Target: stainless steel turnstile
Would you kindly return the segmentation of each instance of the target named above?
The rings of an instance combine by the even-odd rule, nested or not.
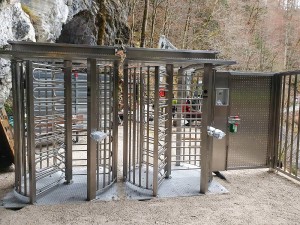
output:
[[[159,195],[159,186],[176,170],[198,170],[197,177],[198,192],[206,193],[211,182],[212,162],[212,138],[207,135],[207,126],[212,126],[212,117],[214,66],[233,64],[235,62],[215,59],[217,52],[210,51],[164,50],[127,48],[123,51],[113,47],[92,47],[72,45],[11,42],[12,50],[0,52],[12,58],[13,90],[14,105],[16,166],[15,191],[16,196],[23,201],[33,203],[49,193],[56,193],[53,198],[71,195],[65,199],[91,200],[112,186],[117,179],[118,163],[118,146],[118,124],[123,123],[123,167],[123,179],[139,189],[147,190],[153,196]],[[98,142],[94,135],[99,130],[107,137],[103,140]],[[72,193],[76,188],[81,190]],[[124,122],[120,121],[122,115]]]

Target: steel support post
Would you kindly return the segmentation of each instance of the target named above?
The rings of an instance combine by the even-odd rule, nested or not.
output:
[[[208,190],[208,187],[212,177],[212,141],[213,143],[212,137],[207,135],[207,127],[212,125],[213,115],[213,77],[214,73],[213,68],[211,64],[204,64],[203,87],[203,107],[202,116],[201,139],[201,169],[200,192],[205,194]]]
[[[147,117],[145,113],[145,100],[144,102],[145,96],[145,77],[142,72],[142,68],[140,68],[140,82],[139,87],[140,85],[139,92],[140,99],[139,100],[140,116],[139,114],[140,122],[140,130],[139,147],[140,145],[139,154],[140,152],[139,157],[138,163],[139,165],[139,186],[141,186],[142,180],[142,174],[143,156],[145,149],[144,143],[145,133],[145,119],[147,119]]]
[[[21,88],[20,90],[21,81],[22,77],[20,69],[20,62],[13,60],[11,62],[12,80],[12,84],[13,104],[13,108],[14,128],[14,151],[15,157],[14,155],[15,173],[15,188],[18,193],[20,193],[22,184],[21,182],[22,170],[21,158],[23,150],[21,147],[22,147],[22,143],[20,143],[21,138],[22,136],[20,127],[23,122],[25,121],[21,121],[20,111],[22,99],[20,97]]]
[[[26,97],[27,103],[26,101],[27,108],[26,106],[27,112],[27,142],[29,158],[29,173],[30,193],[30,203],[33,204],[36,200],[36,178],[35,157],[35,135],[34,114],[34,96],[33,77],[33,66],[31,61],[27,61],[26,64]]]
[[[153,157],[153,196],[157,196],[158,192],[158,148],[159,142],[158,138],[159,134],[159,109],[160,111],[159,104],[159,68],[157,65],[155,68],[155,75],[154,94],[154,138]]]
[[[97,104],[94,104],[98,101],[97,96],[97,70],[96,59],[87,59],[87,200],[92,200],[96,198],[96,191],[97,187],[96,182],[97,148],[97,142],[91,138],[91,133],[97,129]]]
[[[113,87],[113,147],[112,145],[113,151],[112,149],[113,153],[113,166],[112,164],[113,171],[112,171],[114,180],[115,179],[117,179],[118,163],[118,118],[118,94],[119,86],[118,88],[119,82],[119,73],[118,75],[119,69],[119,61],[114,61]]]
[[[183,110],[182,110],[184,103],[185,105],[185,100],[183,100],[184,94],[183,95],[184,91],[183,90],[185,89],[184,84],[185,79],[184,78],[184,71],[181,67],[178,71],[178,81],[177,88],[178,90],[177,95],[177,99],[179,99],[179,101],[177,101],[177,105],[180,107],[177,106],[177,113],[175,117],[176,121],[176,161],[175,165],[178,166],[180,166],[181,157],[182,137],[182,122],[185,123],[185,122],[183,119]]]
[[[272,82],[271,99],[272,99],[271,103],[270,112],[272,116],[271,119],[270,123],[271,129],[270,128],[271,134],[271,141],[269,149],[270,155],[270,162],[269,167],[271,171],[277,167],[278,157],[279,132],[280,128],[280,112],[281,92],[282,78],[280,75],[276,75],[272,77]]]
[[[166,176],[168,179],[171,174],[171,165],[172,145],[172,108],[173,88],[173,80],[174,68],[173,64],[167,64],[166,67],[166,72],[167,76],[166,80],[167,86],[167,106],[167,116],[166,129],[167,127],[166,133],[167,131],[166,142],[167,142],[166,149],[165,157],[167,158],[166,161],[165,171],[167,171]]]
[[[124,72],[123,70],[124,80],[123,99],[124,108],[123,111],[123,178],[125,182],[127,180],[128,162],[128,142],[132,141],[130,140],[128,140],[128,113],[129,109],[128,98],[128,69],[128,62],[126,59],[124,62]]]
[[[64,95],[65,103],[64,107],[65,121],[65,127],[64,125],[65,133],[65,165],[66,169],[65,176],[66,183],[68,184],[71,182],[72,178],[72,125],[72,61],[66,60],[64,62]]]

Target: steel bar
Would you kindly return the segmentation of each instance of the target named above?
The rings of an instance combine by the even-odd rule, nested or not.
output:
[[[144,102],[145,94],[145,78],[142,73],[142,66],[140,69],[140,94],[139,92],[140,98],[140,116],[139,114],[140,120],[140,145],[139,164],[139,186],[142,186],[142,168],[144,151],[145,149],[143,137],[145,136],[145,128],[144,117],[146,117],[145,114],[145,100]]]
[[[135,169],[136,163],[136,156],[138,149],[136,144],[137,144],[136,138],[137,138],[137,107],[136,97],[137,95],[136,84],[137,86],[136,81],[137,77],[136,76],[136,68],[134,68],[133,71],[133,77],[132,75],[133,83],[132,81],[133,89],[132,104],[133,104],[132,108],[133,112],[133,120],[132,129],[133,127],[132,138],[132,159],[133,177],[133,183],[136,183],[135,175],[136,173],[135,174],[136,167]]]
[[[285,94],[285,88],[286,76],[283,76],[282,79],[283,80],[281,84],[282,84],[281,93],[281,109],[280,114],[281,112],[280,125],[280,130],[279,145],[279,149],[280,153],[278,155],[278,160],[279,164],[281,164],[283,159],[282,160],[283,148],[283,132],[284,126],[283,128],[284,116],[284,110]]]
[[[118,88],[119,82],[119,76],[118,71],[119,65],[119,61],[114,61],[113,76],[113,121],[113,138],[112,155],[113,159],[112,164],[113,172],[113,179],[117,179],[118,163],[118,117],[118,92],[119,86]]]
[[[97,148],[96,141],[91,138],[91,133],[96,130],[97,126],[97,120],[95,115],[97,115],[97,109],[95,104],[94,104],[97,100],[97,65],[95,59],[87,59],[87,100],[87,109],[88,113],[87,120],[87,173],[87,199],[92,200],[96,198],[96,163],[97,165],[96,158],[97,157],[96,148]]]
[[[22,99],[20,99],[20,94],[21,90],[20,86],[22,75],[21,76],[20,66],[20,62],[19,62],[15,60],[11,60],[12,82],[13,103],[13,107],[14,129],[14,151],[15,155],[14,159],[15,169],[15,186],[16,192],[20,193],[21,195],[22,179],[22,166],[21,164],[22,146],[19,140],[20,140],[22,136],[20,127],[22,122],[21,120],[20,113],[19,113],[21,105],[21,101],[25,101]]]
[[[203,104],[202,117],[201,140],[202,138],[201,145],[201,171],[200,192],[205,194],[208,190],[208,186],[211,181],[210,179],[212,171],[210,171],[211,166],[212,162],[212,137],[207,135],[207,126],[211,126],[213,115],[212,117],[212,112],[213,104],[212,106],[213,98],[213,70],[212,65],[208,64],[204,64],[203,87]]]
[[[182,131],[182,125],[181,127],[182,122],[185,123],[184,119],[183,118],[183,112],[182,107],[185,103],[184,92],[186,91],[184,83],[185,83],[184,77],[183,75],[184,71],[181,69],[179,69],[178,72],[178,81],[177,86],[178,84],[178,89],[184,90],[182,91],[178,91],[177,94],[177,99],[179,99],[180,105],[179,103],[179,107],[177,107],[177,112],[175,116],[177,120],[176,129],[176,160],[178,160],[175,165],[178,166],[180,166],[180,161],[181,159],[180,154],[181,156],[182,138],[182,133],[184,133],[184,131]]]
[[[154,128],[155,126],[154,135],[154,144],[153,149],[154,147],[153,168],[153,196],[157,196],[158,192],[158,144],[159,124],[159,79],[159,67],[155,67],[155,81],[154,104],[154,111],[155,109],[154,116]]]
[[[291,81],[291,75],[289,75],[288,78],[288,90],[287,95],[288,93],[287,99],[286,110],[286,114],[285,135],[284,153],[284,164],[283,162],[284,169],[286,172],[287,166],[287,154],[288,144],[289,128],[289,117],[290,107],[289,105],[290,101],[290,97]]]
[[[293,98],[292,115],[292,120],[291,135],[291,139],[290,156],[290,173],[292,173],[293,164],[294,142],[294,130],[295,114],[296,101],[297,91],[297,76],[294,75],[294,80],[293,89]]]
[[[149,130],[150,124],[150,68],[148,65],[147,70],[147,74],[146,72],[147,80],[147,97],[146,101],[147,109],[147,130],[146,147],[146,151],[147,149],[146,156],[146,187],[148,190],[149,186],[149,173],[150,155],[149,157],[150,151],[149,153],[150,145],[150,141],[149,143],[150,135],[150,128]]]
[[[31,204],[35,203],[36,199],[36,178],[35,157],[35,141],[34,136],[35,132],[34,119],[34,104],[33,83],[33,77],[32,73],[33,69],[32,62],[27,60],[26,65],[26,83],[27,81],[26,90],[27,88],[26,93],[27,94],[26,98],[27,102],[26,101],[27,111],[27,142],[29,158],[29,171],[30,193],[30,202]]]
[[[123,139],[124,137],[123,146],[123,177],[124,181],[126,180],[128,175],[127,172],[129,166],[128,163],[128,141],[131,141],[129,140],[128,139],[128,111],[129,113],[128,106],[129,108],[128,101],[128,68],[127,70],[128,65],[128,61],[126,59],[124,62],[124,68],[123,72],[124,78],[124,82],[123,101],[124,106],[123,115]]]
[[[65,87],[64,94],[65,101],[64,110],[65,110],[64,114],[65,126],[64,125],[65,131],[65,152],[66,156],[65,161],[66,159],[65,165],[66,169],[65,176],[66,183],[70,183],[72,179],[72,126],[72,61],[66,61],[68,60],[64,61],[64,89]]]

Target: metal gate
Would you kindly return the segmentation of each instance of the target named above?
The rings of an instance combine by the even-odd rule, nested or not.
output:
[[[54,198],[70,196],[66,199],[95,199],[96,195],[110,187],[117,179],[118,142],[118,125],[122,116],[124,121],[123,139],[123,175],[125,180],[137,187],[148,190],[155,197],[158,193],[158,188],[174,169],[199,169],[201,156],[201,192],[207,192],[211,174],[211,140],[207,135],[207,126],[211,125],[212,119],[210,111],[212,104],[212,78],[214,66],[231,64],[235,62],[215,59],[217,53],[209,51],[179,51],[127,48],[121,51],[113,47],[92,47],[56,44],[18,43],[11,42],[12,50],[4,53],[14,57],[12,61],[14,105],[16,152],[16,194],[21,198],[32,203],[42,198],[42,194],[51,189]],[[119,62],[126,53],[123,72],[123,91],[124,107],[123,112],[119,112],[119,87],[122,82],[119,78]],[[62,190],[63,195],[55,195],[57,189]],[[202,72],[190,73],[192,67]],[[80,191],[72,193],[72,187],[77,187]],[[100,142],[99,133],[105,138]],[[204,90],[202,99],[202,85]]]
[[[241,124],[238,129],[238,132],[234,134],[230,133],[228,137],[229,138],[228,161],[228,169],[241,168],[268,167],[270,141],[271,133],[270,132],[271,104],[272,76],[244,76],[232,75],[230,83],[231,96],[230,101],[230,116],[238,115],[241,119]],[[254,139],[256,143],[252,143]]]
[[[168,158],[167,146],[171,143],[168,139],[170,130],[168,128],[171,123],[171,116],[169,108],[171,100],[166,97],[173,93],[169,88],[170,76],[164,73],[160,73],[159,66],[131,67],[127,64],[124,69],[124,132],[123,161],[124,165],[123,170],[123,175],[126,180],[136,186],[152,191],[156,197],[158,188],[166,176],[170,175],[170,170],[166,167]],[[164,96],[159,97],[160,85],[164,87]]]
[[[173,119],[172,138],[172,170],[185,169],[200,169],[200,159],[201,137],[202,104],[203,99],[202,96],[202,86],[203,70],[196,71],[192,70],[185,71],[181,69],[174,75],[173,80],[174,87],[173,92],[174,96],[172,100]]]
[[[224,140],[214,140],[213,167],[213,171],[219,171],[231,169],[240,169],[251,168],[268,167],[271,159],[272,140],[275,128],[272,121],[274,117],[275,106],[271,103],[274,99],[274,73],[236,72],[216,72],[215,85],[216,92],[227,90],[229,98],[229,104],[222,105],[218,105],[216,96],[214,105],[214,118],[215,126],[225,131],[227,135]],[[237,131],[233,132],[229,132],[229,118],[238,117],[240,120],[240,124],[237,124]]]
[[[24,201],[33,203],[49,194],[54,198],[95,199],[96,195],[102,192],[115,182],[117,174],[117,155],[118,139],[117,134],[118,124],[114,122],[118,119],[117,109],[118,105],[118,63],[114,48],[104,48],[90,49],[71,46],[67,49],[71,52],[81,52],[82,56],[75,56],[76,60],[64,60],[59,57],[47,59],[46,57],[41,60],[26,60],[34,53],[39,52],[42,56],[44,51],[57,57],[57,52],[62,52],[59,46],[42,46],[34,45],[30,47],[26,44],[14,45],[15,51],[22,50],[17,56],[25,58],[24,60],[12,61],[14,109],[16,153],[16,185],[15,192],[18,197]],[[101,131],[106,137],[103,141],[97,141],[92,134],[97,131]],[[89,59],[84,56],[85,54],[101,59]],[[72,193],[72,188],[82,189]],[[60,195],[62,190],[66,190],[66,194]],[[68,188],[63,186],[68,184]],[[61,54],[69,54],[65,52]]]

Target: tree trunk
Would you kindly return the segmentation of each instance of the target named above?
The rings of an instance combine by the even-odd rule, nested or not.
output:
[[[132,5],[130,13],[132,16],[132,23],[130,29],[130,41],[129,39],[130,46],[133,46],[134,31],[135,27],[135,14],[136,0],[133,0],[132,3]]]
[[[158,0],[154,0],[152,14],[151,23],[151,27],[150,42],[150,46],[152,49],[153,45],[154,33],[155,27],[155,23],[157,12]]]
[[[169,17],[169,0],[166,0],[166,4],[165,8],[164,17],[163,23],[162,34],[166,35],[167,26]]]
[[[148,14],[149,0],[144,0],[145,5],[144,6],[144,10],[142,24],[141,34],[140,43],[140,47],[145,47],[146,31],[147,26]]]
[[[189,6],[187,16],[185,23],[184,31],[183,35],[182,44],[182,49],[185,49],[186,48],[187,34],[187,33],[189,29],[191,16],[192,4],[192,0],[189,0]]]
[[[98,0],[99,11],[98,12],[96,18],[97,16],[97,21],[99,29],[98,30],[98,37],[97,44],[100,45],[104,45],[105,37],[105,33],[106,21],[107,23],[106,18],[107,14],[106,9],[106,0]]]

